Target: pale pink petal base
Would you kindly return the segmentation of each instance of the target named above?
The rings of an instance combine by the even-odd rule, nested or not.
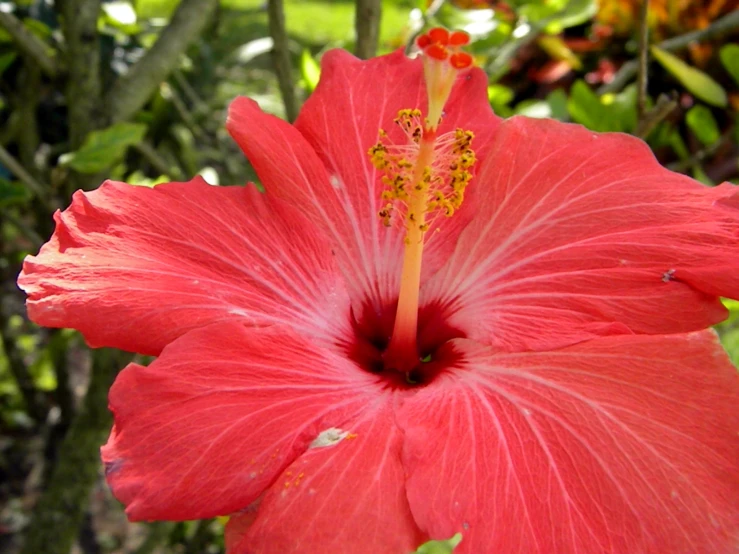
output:
[[[502,354],[467,341],[458,341],[457,348],[465,355],[466,365],[419,392],[398,414],[399,425],[405,432],[404,464],[408,472],[407,490],[412,512],[420,527],[436,539],[462,532],[465,538],[455,554],[588,554],[597,552],[655,554],[733,554],[739,537],[739,437],[739,378],[712,330],[683,335],[643,337],[610,337],[547,353]]]

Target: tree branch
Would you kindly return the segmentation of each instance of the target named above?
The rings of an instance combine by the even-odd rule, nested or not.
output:
[[[100,56],[97,24],[100,11],[100,0],[60,0],[59,4],[62,17],[62,27],[66,44],[67,66],[68,71],[67,98],[70,144],[72,150],[79,148],[90,131],[100,127],[103,115],[100,110],[99,100],[102,89],[100,74]]]
[[[641,0],[639,27],[638,60],[637,91],[637,112],[638,118],[641,122],[645,114],[646,110],[648,78],[648,65],[649,31],[648,20],[649,0]]]
[[[26,28],[22,21],[17,18],[11,13],[0,11],[0,24],[8,33],[20,51],[28,58],[32,60],[48,76],[53,79],[57,77],[60,73],[57,61],[50,53],[51,49],[40,39]]]
[[[127,120],[143,107],[158,87],[177,66],[180,57],[188,47],[201,33],[209,21],[218,4],[218,0],[182,0],[173,15],[171,20],[152,47],[114,86],[106,96],[106,105],[108,114],[112,122]]]
[[[704,29],[688,33],[663,41],[657,45],[660,49],[672,52],[681,50],[688,47],[691,43],[705,41],[715,38],[739,28],[739,11],[734,11],[713,23]],[[603,86],[598,89],[598,94],[603,94],[615,92],[620,90],[631,80],[638,70],[638,63],[633,60],[624,64],[616,74],[611,82]]]
[[[298,114],[299,109],[292,77],[292,65],[290,56],[288,38],[286,30],[283,0],[267,0],[270,34],[273,40],[273,62],[288,121],[294,121]]]
[[[107,349],[93,351],[91,382],[80,411],[74,419],[60,447],[58,457],[47,486],[38,501],[25,535],[25,544],[20,554],[69,554],[76,539],[88,505],[91,491],[99,476],[100,468],[99,447],[105,440],[111,425],[111,415],[107,408],[107,395],[109,387],[121,366],[130,359],[130,355]]]
[[[355,24],[356,36],[355,54],[360,58],[365,59],[371,58],[376,54],[379,38],[379,33],[382,7],[381,0],[356,0]]]

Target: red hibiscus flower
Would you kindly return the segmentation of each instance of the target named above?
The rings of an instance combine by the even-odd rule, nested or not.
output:
[[[267,194],[252,187],[210,187],[200,179],[145,188],[107,181],[97,191],[76,194],[70,208],[56,215],[56,232],[20,275],[31,318],[42,325],[80,329],[92,347],[109,346],[159,357],[148,367],[132,364],[123,370],[109,394],[116,425],[103,452],[108,481],[132,520],[191,519],[233,514],[226,537],[230,554],[321,552],[408,554],[425,541],[462,534],[460,554],[735,553],[739,536],[739,378],[709,326],[726,317],[718,296],[739,297],[739,203],[732,185],[709,188],[660,167],[644,143],[627,135],[594,133],[575,125],[517,117],[504,121],[491,114],[484,75],[459,48],[466,38],[436,30],[422,38],[423,58],[411,60],[398,53],[364,62],[338,50],[324,56],[322,79],[294,126],[264,113],[250,99],[235,100],[227,126],[256,169]]]

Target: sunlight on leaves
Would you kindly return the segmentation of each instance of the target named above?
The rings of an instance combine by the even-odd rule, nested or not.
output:
[[[675,56],[653,45],[650,50],[656,60],[682,84],[686,89],[697,97],[714,106],[727,107],[728,100],[726,92],[721,85],[705,73],[687,64]]]

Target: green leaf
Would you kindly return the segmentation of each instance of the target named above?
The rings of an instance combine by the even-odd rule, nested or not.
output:
[[[506,86],[498,84],[493,84],[488,87],[488,98],[493,109],[496,114],[503,117],[507,117],[511,115],[512,111],[509,105],[515,95],[513,90]]]
[[[679,80],[682,85],[690,92],[697,97],[712,105],[719,107],[726,107],[728,102],[726,91],[718,83],[705,73],[687,64],[675,56],[655,46],[651,46],[651,51],[656,60],[668,71]]]
[[[686,121],[688,125],[697,138],[705,145],[711,145],[718,141],[720,137],[720,131],[717,123],[710,109],[702,105],[696,105],[689,110],[686,115]]]
[[[440,541],[433,540],[423,544],[416,550],[414,554],[451,554],[462,540],[462,533],[458,533],[449,539]]]
[[[562,89],[556,89],[547,95],[546,100],[550,107],[552,117],[561,121],[567,121],[569,118],[567,107],[567,102],[568,100],[566,92]]]
[[[5,70],[14,62],[17,57],[17,52],[8,52],[0,56],[0,75],[2,75]]]
[[[739,45],[735,44],[727,44],[720,49],[720,58],[726,70],[733,78],[739,86]]]
[[[8,180],[4,178],[0,178],[0,206],[2,207],[12,205],[23,204],[31,198],[31,194],[27,188],[21,183]]]
[[[80,149],[64,157],[62,163],[81,173],[97,173],[107,169],[121,160],[129,147],[141,141],[146,133],[146,126],[142,124],[122,122],[100,131],[91,132]]]
[[[300,68],[303,79],[309,92],[313,91],[317,85],[319,80],[321,71],[319,65],[312,56],[308,50],[303,50],[300,61]]]
[[[570,91],[570,96],[567,105],[570,115],[574,121],[596,131],[606,131],[604,108],[599,98],[584,81],[579,80],[575,82]]]

